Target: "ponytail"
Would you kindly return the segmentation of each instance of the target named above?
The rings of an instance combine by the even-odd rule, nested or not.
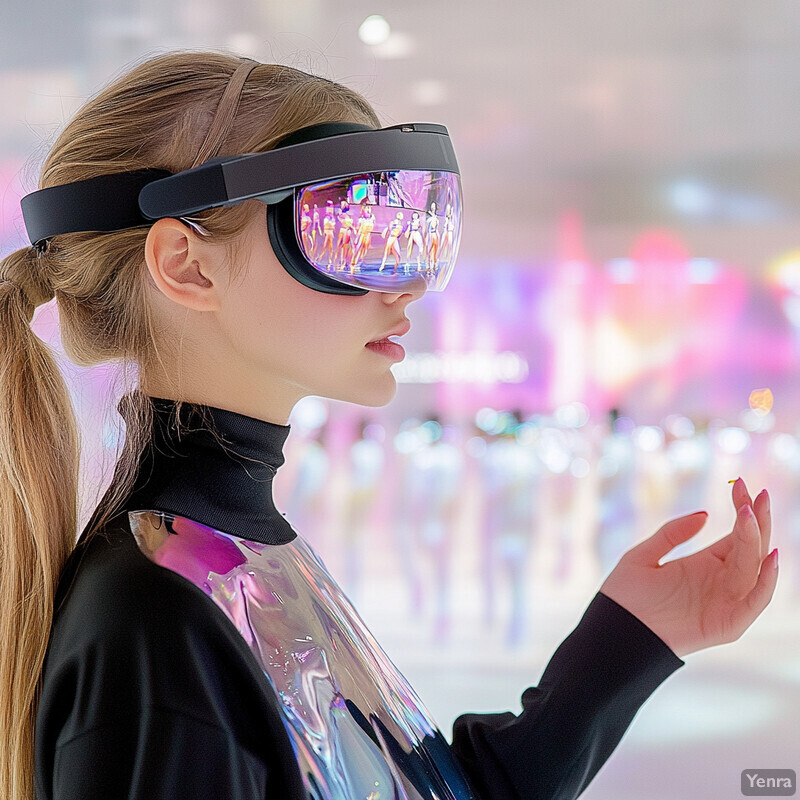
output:
[[[78,427],[68,390],[50,349],[29,327],[34,307],[52,296],[39,272],[35,249],[27,247],[10,255],[0,263],[0,743],[0,799],[27,800],[33,796],[33,737],[41,671],[53,613],[54,595],[59,573],[76,540],[79,451]]]

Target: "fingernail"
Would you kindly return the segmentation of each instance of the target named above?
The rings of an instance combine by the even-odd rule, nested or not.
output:
[[[765,489],[764,488],[763,493],[765,497],[765,509],[768,513],[769,512],[771,508],[771,499],[769,494],[767,490]]]
[[[732,479],[728,481],[729,484],[733,484],[737,483],[738,480],[740,480],[740,478],[735,478],[737,479]]]
[[[769,556],[772,560],[773,565],[777,566],[779,554],[778,553],[778,549],[777,547],[773,549],[773,550],[769,555]]]

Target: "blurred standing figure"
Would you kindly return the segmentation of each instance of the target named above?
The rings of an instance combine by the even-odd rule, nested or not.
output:
[[[624,425],[618,427],[616,423],[620,416],[617,409],[611,409],[608,418],[609,430],[601,445],[601,454],[598,467],[600,474],[599,503],[600,511],[595,543],[597,559],[602,574],[606,574],[635,538],[636,511],[633,502],[635,457],[631,437]]]
[[[344,494],[342,518],[342,542],[344,561],[344,579],[345,587],[351,597],[357,597],[360,587],[362,572],[364,537],[367,521],[381,487],[381,479],[384,473],[384,450],[383,443],[385,432],[382,426],[362,419],[359,425],[359,434],[349,449],[349,463],[348,478]]]
[[[294,476],[294,481],[288,495],[286,517],[297,530],[304,533],[317,544],[320,544],[314,537],[314,531],[324,530],[318,523],[323,514],[326,495],[327,481],[330,469],[330,458],[325,448],[326,428],[322,426],[307,439],[298,457],[299,465]]]
[[[536,533],[535,529],[539,500],[539,481],[542,466],[532,447],[522,443],[511,429],[489,441],[482,463],[483,483],[486,489],[483,540],[484,581],[486,622],[493,624],[496,612],[498,576],[502,575],[507,578],[511,606],[505,636],[508,645],[518,645],[524,638],[527,615],[529,572],[529,560]]]
[[[411,558],[429,563],[432,574],[432,581],[413,579],[417,586],[428,585],[433,593],[434,635],[437,639],[447,638],[451,622],[449,605],[450,591],[452,534],[459,503],[463,472],[463,457],[461,451],[446,439],[448,435],[436,415],[432,415],[421,427],[420,446],[412,453],[407,465],[406,485],[408,490],[405,500],[408,508],[410,531],[414,543]],[[418,563],[411,567],[418,576]],[[424,604],[424,593],[419,598]]]

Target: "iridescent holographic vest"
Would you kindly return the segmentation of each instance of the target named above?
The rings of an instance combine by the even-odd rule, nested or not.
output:
[[[270,545],[239,538],[186,518],[160,511],[142,510],[129,512],[130,527],[140,548],[150,560],[183,576],[205,592],[229,618],[247,642],[279,700],[284,725],[291,740],[309,797],[318,800],[470,800],[474,797],[448,745],[415,692],[392,663],[311,548],[299,537],[286,544]]]

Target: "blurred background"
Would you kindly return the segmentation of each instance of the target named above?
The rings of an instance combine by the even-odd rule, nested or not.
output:
[[[143,58],[172,48],[229,50],[265,61],[281,62],[346,83],[366,95],[385,124],[427,120],[447,124],[462,168],[466,222],[459,263],[447,291],[411,305],[406,361],[395,366],[399,394],[389,407],[371,410],[310,397],[297,406],[276,491],[278,506],[318,550],[399,667],[428,704],[446,735],[460,712],[519,710],[519,695],[539,674],[622,552],[676,514],[707,508],[712,517],[693,548],[724,535],[733,523],[729,480],[742,474],[753,492],[771,489],[782,572],[774,603],[740,642],[695,655],[648,702],[585,796],[591,800],[734,798],[743,768],[800,768],[800,559],[800,5],[790,0],[631,0],[534,2],[251,0],[70,0],[3,3],[0,14],[0,244],[3,254],[26,244],[18,199],[36,186],[39,164],[62,124],[103,84]],[[82,519],[86,520],[108,482],[122,428],[114,406],[121,390],[113,368],[80,369],[60,355],[57,309],[54,302],[38,309],[33,326],[59,356],[84,428]]]

